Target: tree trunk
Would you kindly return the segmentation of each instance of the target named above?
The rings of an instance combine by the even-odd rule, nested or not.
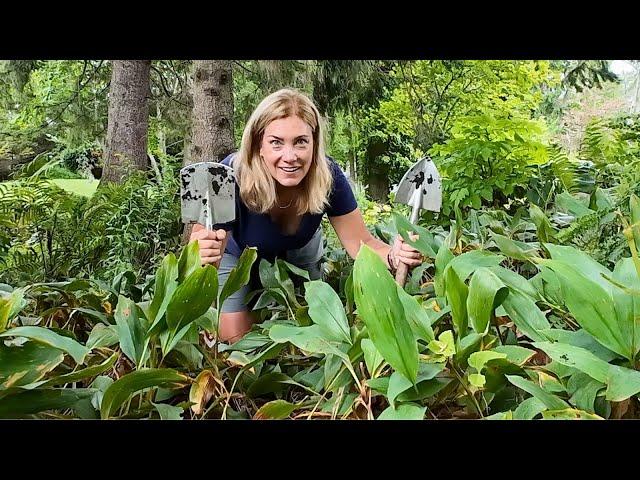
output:
[[[102,176],[102,181],[121,183],[125,180],[133,170],[146,170],[149,166],[147,154],[148,117],[149,113],[148,98],[150,94],[150,60],[113,60],[112,73],[109,96],[107,139],[104,170]]]
[[[231,62],[226,60],[195,60],[193,66],[192,81],[192,90],[193,104],[190,141],[187,145],[187,151],[183,163],[185,165],[205,161],[219,162],[235,150],[233,131],[233,87]],[[192,230],[192,225],[187,225],[183,234],[183,243],[187,242]]]

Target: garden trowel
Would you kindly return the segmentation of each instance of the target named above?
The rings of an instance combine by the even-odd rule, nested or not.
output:
[[[208,230],[215,230],[220,229],[231,230],[232,225],[236,218],[235,192],[235,177],[233,169],[220,163],[210,162],[200,162],[183,167],[180,171],[181,193],[181,205],[182,221],[187,225],[191,222],[196,222],[204,226]]]
[[[415,224],[419,216],[421,209],[439,212],[441,208],[442,200],[441,182],[439,173],[433,161],[428,156],[423,158],[413,165],[404,175],[398,187],[395,199],[396,203],[406,204],[412,207],[412,212],[410,218],[410,223]],[[408,266],[402,262],[397,270],[395,278],[397,283],[403,287],[406,281],[408,270]]]

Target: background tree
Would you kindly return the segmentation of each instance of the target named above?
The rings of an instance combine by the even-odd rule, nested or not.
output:
[[[112,76],[109,97],[109,103],[108,126],[104,170],[101,181],[108,182],[122,183],[133,170],[146,170],[149,165],[147,153],[147,138],[149,118],[149,112],[148,99],[150,95],[150,72],[151,60],[115,60],[112,65]]]

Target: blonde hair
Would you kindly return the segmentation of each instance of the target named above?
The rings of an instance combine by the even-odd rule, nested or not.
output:
[[[260,147],[266,127],[272,121],[293,116],[297,116],[311,127],[313,139],[313,154],[309,171],[301,182],[302,192],[295,200],[297,213],[301,215],[308,212],[318,214],[323,212],[328,203],[328,199],[332,186],[333,178],[325,152],[324,127],[321,115],[312,101],[305,95],[293,89],[281,89],[264,98],[252,113],[243,132],[240,148],[234,162],[234,166],[242,200],[250,210],[260,213],[266,213],[277,204],[276,181],[269,172],[259,153]]]

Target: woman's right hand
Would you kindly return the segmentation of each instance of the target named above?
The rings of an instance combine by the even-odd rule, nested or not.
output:
[[[222,258],[227,239],[227,231],[220,229],[214,231],[205,229],[202,225],[196,224],[193,229],[189,241],[198,240],[200,257],[201,257],[201,265],[212,264],[217,267],[218,267]]]

